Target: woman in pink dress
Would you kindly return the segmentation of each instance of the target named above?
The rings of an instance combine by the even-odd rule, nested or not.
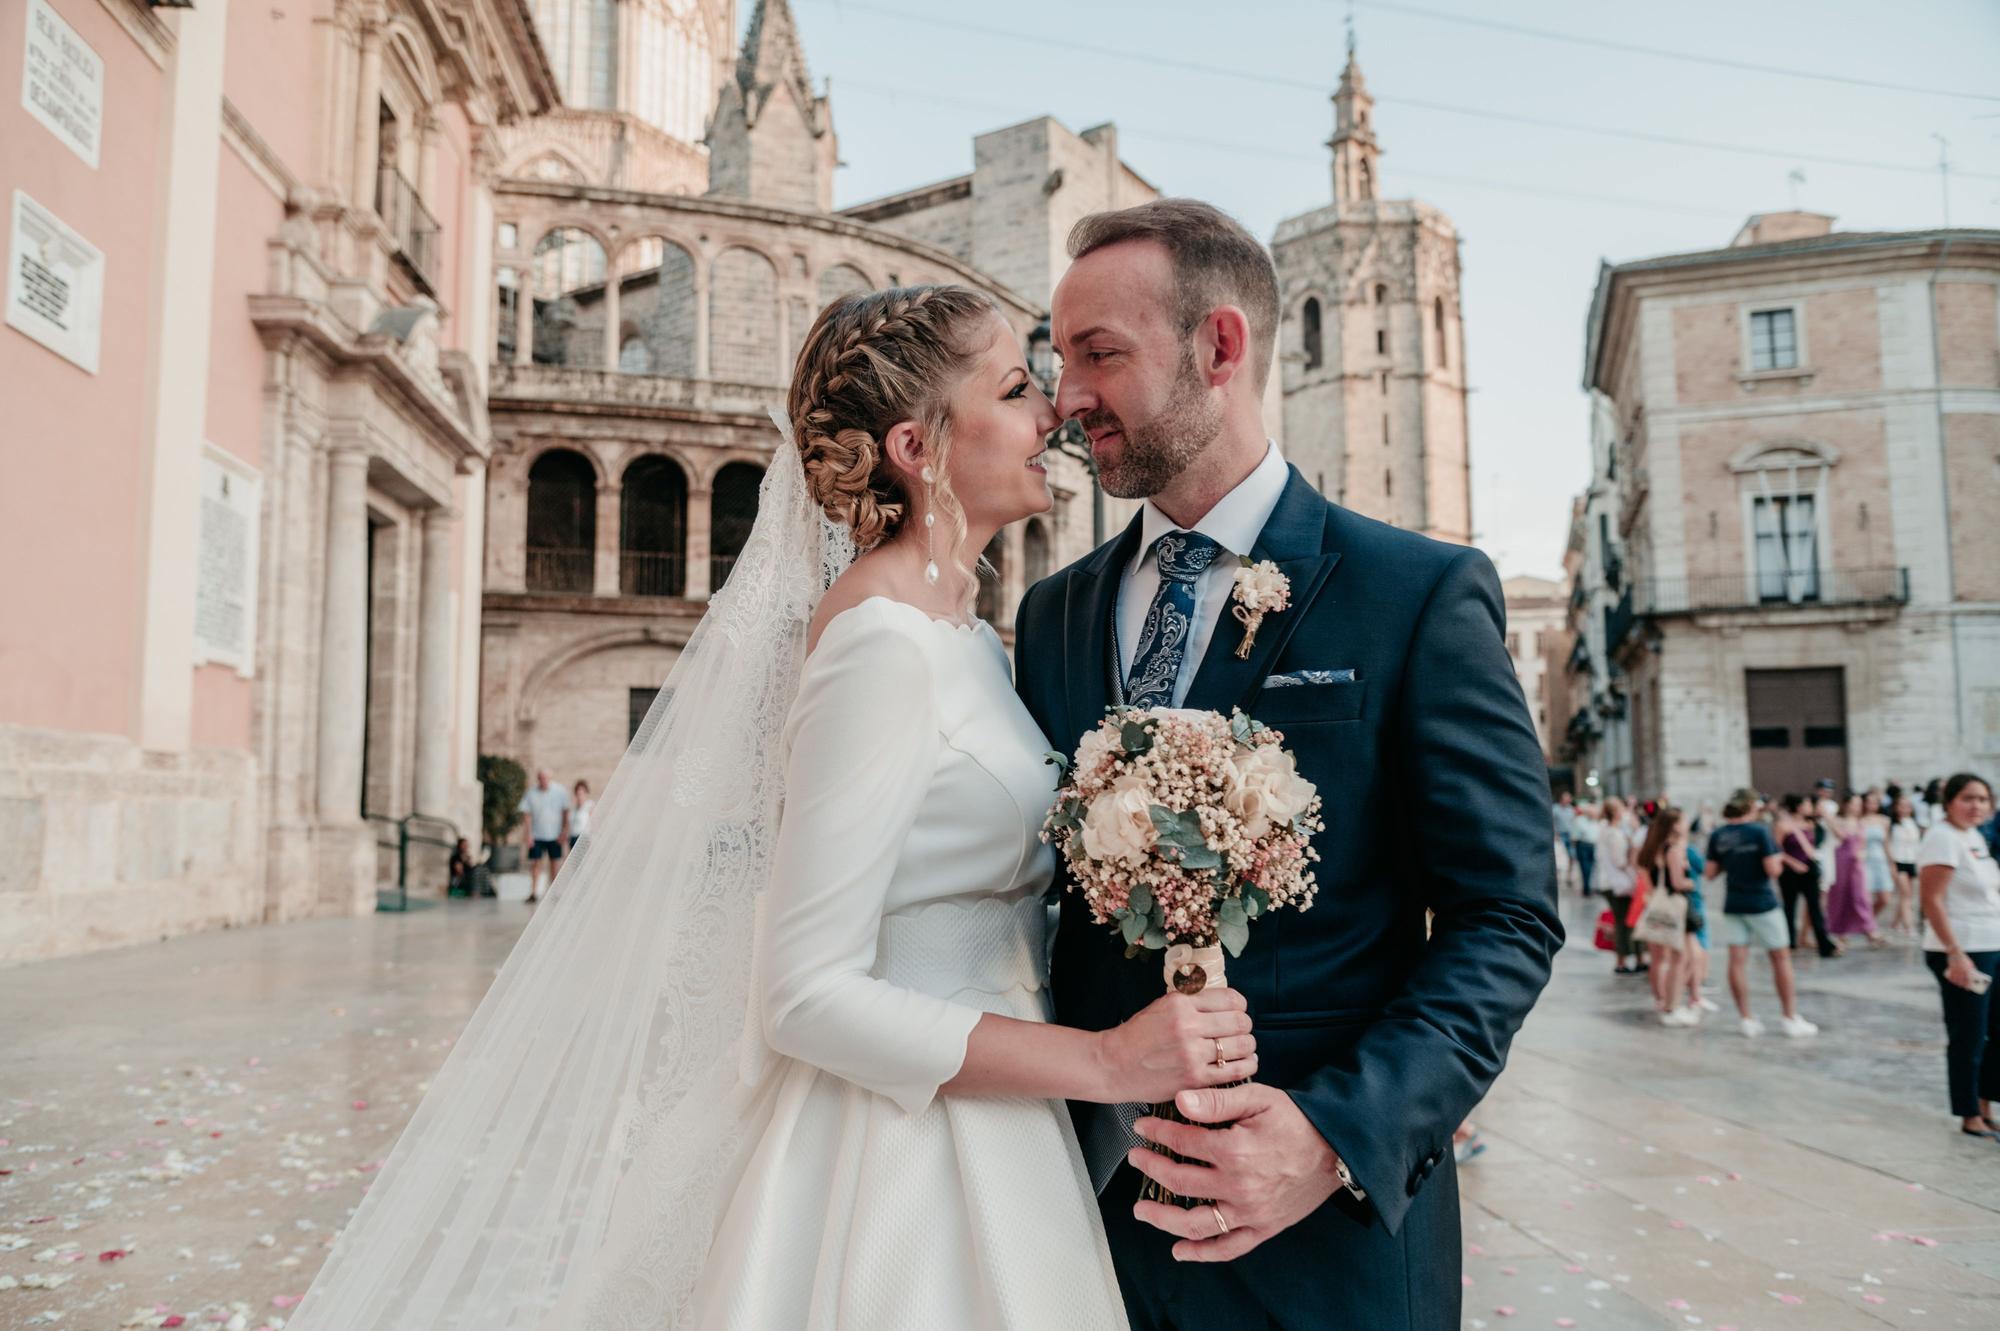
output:
[[[1841,806],[1839,815],[1832,822],[1830,831],[1837,839],[1834,882],[1827,895],[1825,910],[1828,932],[1835,937],[1856,933],[1865,934],[1872,945],[1881,946],[1884,940],[1878,929],[1870,902],[1866,864],[1866,832],[1864,800],[1859,794],[1850,794]]]

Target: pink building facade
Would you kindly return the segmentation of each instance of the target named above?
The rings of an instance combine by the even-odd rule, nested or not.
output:
[[[407,814],[435,815],[478,841],[476,758],[492,219],[495,132],[557,104],[556,85],[523,5],[511,0],[312,0],[282,8],[221,0],[156,11],[138,0],[24,0],[0,13],[0,201],[6,206],[7,326],[0,329],[0,547],[14,573],[0,620],[0,828],[11,850],[0,870],[0,962],[59,955],[208,928],[370,910],[395,857],[378,858],[378,837]]]

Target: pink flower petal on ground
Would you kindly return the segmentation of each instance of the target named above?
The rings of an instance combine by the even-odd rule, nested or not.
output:
[[[174,1314],[166,1318],[160,1325],[164,1328],[172,1328],[184,1326],[186,1320],[184,1316],[178,1314]]]
[[[271,1300],[272,1306],[283,1309],[287,1309],[296,1306],[302,1299],[303,1295],[294,1295],[282,1294],[274,1296]]]
[[[1669,1220],[1669,1228],[1676,1230],[1681,1230],[1686,1228],[1685,1221],[1677,1220]]]
[[[1686,1299],[1674,1298],[1666,1300],[1665,1306],[1672,1310],[1681,1311],[1687,1311],[1691,1306]]]
[[[1517,1274],[1517,1268],[1510,1266],[1507,1266],[1499,1268],[1501,1275],[1512,1276]]]
[[[1864,1302],[1877,1305],[1882,1304],[1886,1301],[1884,1297],[1876,1294],[1864,1293],[1862,1296]]]
[[[1472,1287],[1474,1282],[1471,1276],[1462,1274],[1461,1279],[1462,1286],[1468,1288]]]
[[[1577,1324],[1575,1319],[1567,1317],[1561,1317],[1554,1320],[1554,1325],[1559,1328],[1574,1328]]]
[[[1789,1293],[1774,1293],[1774,1297],[1780,1302],[1789,1306],[1795,1306],[1804,1303],[1803,1297]]]
[[[214,1130],[209,1133],[210,1138],[220,1138],[225,1134],[220,1130]]]
[[[1486,1255],[1486,1250],[1479,1243],[1472,1243],[1467,1245],[1467,1250],[1470,1255],[1482,1257]]]
[[[369,1103],[364,1099],[356,1099],[352,1104],[352,1108],[358,1111],[367,1109]]]
[[[1573,1274],[1582,1273],[1585,1268],[1577,1264],[1567,1264],[1564,1268],[1565,1272]]]
[[[1495,1313],[1502,1317],[1511,1317],[1516,1314],[1516,1310],[1514,1306],[1510,1305],[1500,1305],[1495,1308]]]
[[[129,1251],[121,1249],[103,1250],[98,1255],[98,1261],[105,1263],[110,1263],[129,1255]]]
[[[1725,1176],[1731,1181],[1741,1181],[1743,1176],[1740,1172],[1731,1171]]]
[[[1928,1237],[1914,1235],[1909,1238],[1912,1243],[1920,1246],[1931,1247],[1939,1246],[1939,1241]]]

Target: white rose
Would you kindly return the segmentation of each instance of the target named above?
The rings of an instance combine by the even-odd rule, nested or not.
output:
[[[1297,774],[1294,756],[1273,744],[1238,752],[1228,764],[1223,802],[1226,808],[1242,822],[1247,835],[1256,840],[1268,834],[1274,824],[1287,824],[1303,813],[1316,795],[1316,787]]]
[[[1157,841],[1157,832],[1150,817],[1151,797],[1140,779],[1129,774],[1119,778],[1092,802],[1084,818],[1082,834],[1085,853],[1095,861],[1116,860],[1134,864],[1142,863]]]
[[[1105,757],[1115,753],[1122,753],[1122,746],[1117,738],[1100,727],[1087,732],[1079,742],[1075,756],[1073,772],[1078,778],[1095,772]]]

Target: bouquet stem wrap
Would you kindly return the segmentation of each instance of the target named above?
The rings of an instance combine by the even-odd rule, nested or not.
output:
[[[1176,944],[1165,949],[1163,966],[1166,991],[1194,995],[1209,987],[1226,986],[1226,954],[1220,945],[1197,947],[1187,944]],[[1181,1197],[1156,1180],[1146,1178],[1140,1190],[1143,1199],[1190,1208],[1211,1204],[1209,1199]],[[1151,1116],[1179,1123],[1189,1122],[1172,1101],[1152,1105]],[[1185,1158],[1155,1143],[1148,1143],[1149,1148],[1179,1162],[1186,1162]],[[1243,1085],[1241,1081],[1229,1085]]]

